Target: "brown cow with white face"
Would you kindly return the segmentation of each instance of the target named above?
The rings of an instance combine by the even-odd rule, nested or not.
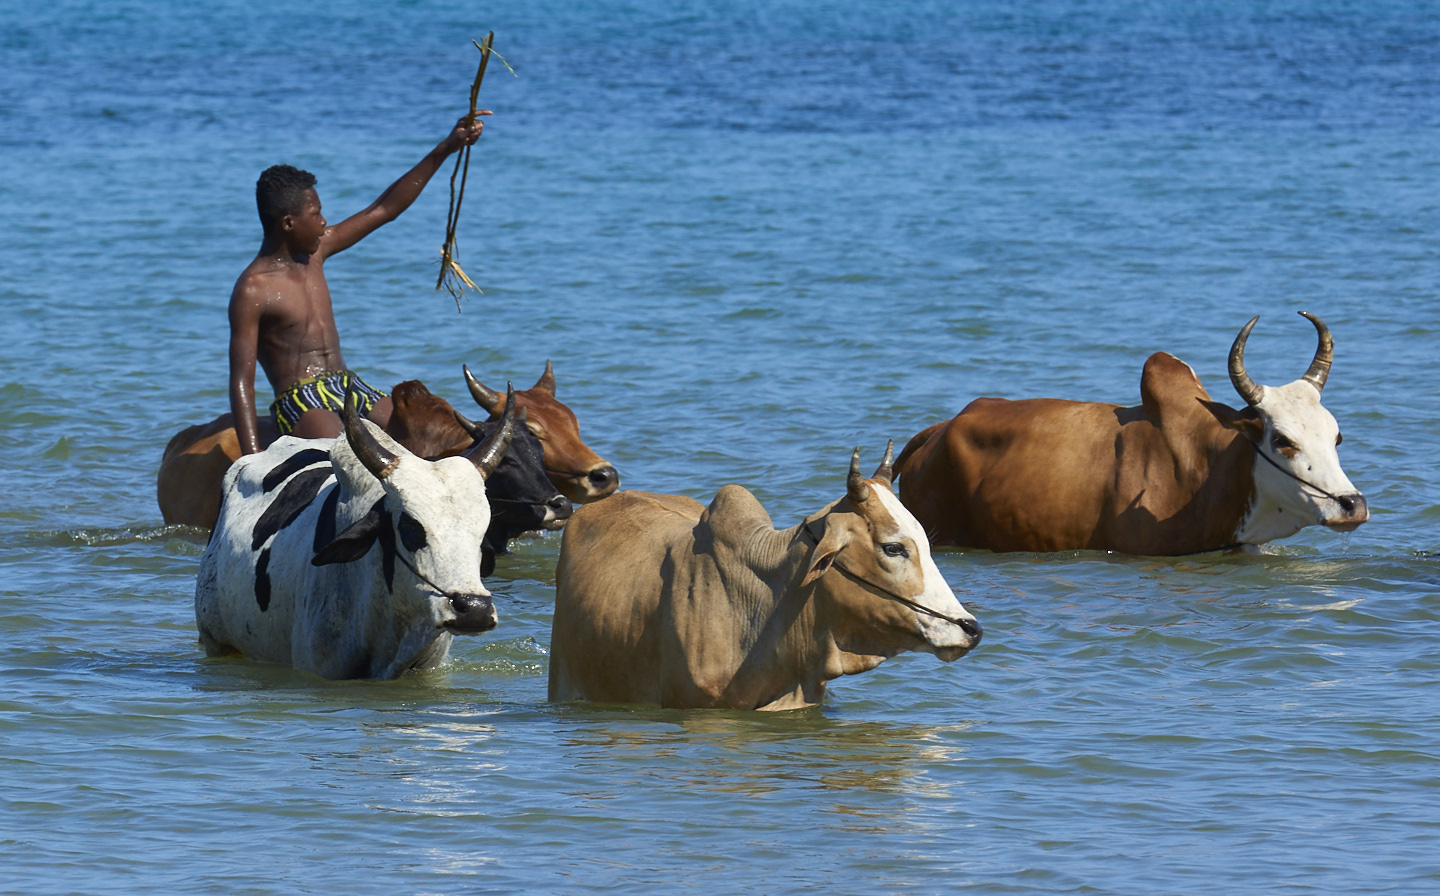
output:
[[[892,493],[889,448],[879,470],[869,479],[862,478],[855,450],[844,497],[789,529],[775,530],[768,514],[751,493],[736,484],[722,488],[708,508],[687,497],[629,491],[579,509],[565,530],[558,566],[549,679],[549,699],[656,704],[664,706],[781,710],[819,704],[829,679],[867,671],[903,650],[928,652],[949,663],[979,644],[982,628],[962,606],[932,560],[925,534]]]
[[[1258,386],[1244,370],[1244,347],[1258,316],[1249,321],[1234,340],[1229,361],[1230,379],[1247,406],[1237,411],[1211,399],[1190,367],[1167,353],[1152,354],[1143,368],[1140,407],[1046,399],[976,399],[957,416],[915,435],[896,461],[900,497],[936,543],[1004,551],[1108,550],[1140,555],[1175,555],[1270,542],[1316,524],[1350,532],[1368,519],[1367,502],[1346,476],[1338,460],[1339,427],[1320,401],[1333,358],[1333,338],[1321,319],[1302,311],[1318,330],[1320,344],[1304,377],[1285,386]]]

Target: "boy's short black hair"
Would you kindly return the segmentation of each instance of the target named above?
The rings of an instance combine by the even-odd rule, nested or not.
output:
[[[306,191],[314,187],[317,178],[311,173],[288,165],[274,165],[262,172],[256,183],[256,195],[257,209],[264,229],[268,232],[287,214],[298,214],[303,207]]]

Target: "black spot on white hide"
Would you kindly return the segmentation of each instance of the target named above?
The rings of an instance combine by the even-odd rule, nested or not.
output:
[[[261,612],[267,611],[271,600],[271,584],[268,572],[268,566],[271,554],[269,546],[259,554],[255,569],[256,574],[255,587],[255,593],[258,605]]]
[[[307,470],[290,480],[266,509],[257,523],[252,535],[252,550],[257,550],[274,535],[290,523],[308,508],[324,485],[333,475],[333,468],[328,465]]]
[[[337,520],[339,490],[338,486],[331,489],[324,502],[317,518],[315,535],[313,542],[312,552],[317,554],[335,539],[338,525]]]
[[[305,449],[297,452],[273,468],[265,476],[262,481],[262,490],[266,493],[271,491],[300,470],[321,463],[329,463],[329,451],[318,449]]]
[[[389,521],[389,515],[382,496],[365,516],[351,525],[318,551],[311,561],[314,566],[353,562],[365,556],[377,541],[381,544],[383,569],[388,589],[393,589],[396,546],[395,532]]]

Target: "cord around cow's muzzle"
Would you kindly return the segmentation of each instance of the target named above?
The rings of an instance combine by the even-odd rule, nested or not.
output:
[[[415,576],[451,603],[452,608],[458,608],[457,602],[481,595],[468,594],[447,590],[437,585],[420,571],[409,559],[397,550],[395,555],[405,567],[409,569]]]
[[[1268,463],[1283,474],[1295,480],[1303,486],[1311,489],[1335,501],[1345,507],[1347,502],[1339,496],[1302,478],[1281,466],[1258,445],[1251,445],[1256,453]]]

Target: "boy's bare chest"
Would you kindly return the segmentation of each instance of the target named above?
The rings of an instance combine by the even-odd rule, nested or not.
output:
[[[285,331],[333,330],[333,312],[328,286],[321,271],[308,271],[300,275],[277,278],[267,299],[261,321],[262,330]]]

